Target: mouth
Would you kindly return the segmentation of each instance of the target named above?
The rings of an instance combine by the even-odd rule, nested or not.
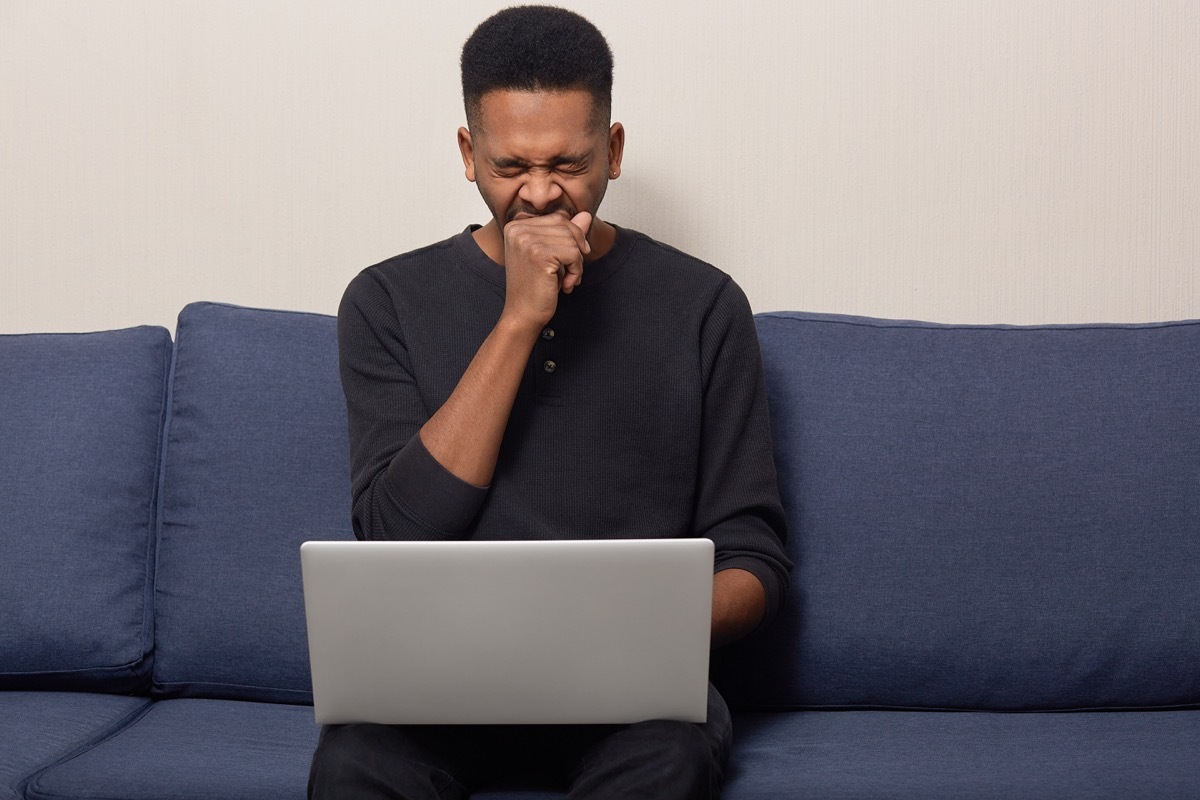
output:
[[[560,214],[569,219],[574,215],[568,207],[560,206],[555,208],[542,211],[537,211],[526,208],[519,208],[509,212],[505,222],[528,219],[541,216],[547,216],[556,214]]]

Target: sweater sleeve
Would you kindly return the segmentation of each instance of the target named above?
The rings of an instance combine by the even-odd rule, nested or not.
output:
[[[766,593],[766,613],[762,626],[768,624],[785,601],[791,564],[782,548],[787,530],[779,498],[771,446],[766,394],[758,342],[750,307],[744,294],[731,279],[726,279],[709,311],[700,337],[703,378],[703,430],[695,522],[698,533],[715,541],[715,571],[733,568],[748,570],[760,580]]]
[[[432,413],[424,404],[414,376],[393,301],[379,279],[369,268],[349,283],[338,312],[339,367],[347,406],[351,469],[353,530],[358,539],[415,539],[428,540],[460,538],[478,512],[488,489],[471,485],[454,476],[429,454],[417,433]]]

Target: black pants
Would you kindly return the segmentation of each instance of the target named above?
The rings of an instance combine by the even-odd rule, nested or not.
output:
[[[556,726],[391,726],[367,724],[324,726],[310,770],[308,794],[314,800],[337,798],[386,798],[410,800],[466,800],[472,792],[488,788],[566,788],[570,799],[619,800],[623,798],[652,798],[656,800],[718,798],[722,771],[729,752],[732,731],[728,707],[710,685],[707,723],[652,721],[626,726],[600,725]]]

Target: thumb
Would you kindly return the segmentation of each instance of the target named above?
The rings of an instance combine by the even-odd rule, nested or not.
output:
[[[585,235],[587,234],[593,219],[592,214],[583,210],[570,219],[572,223],[582,230]]]

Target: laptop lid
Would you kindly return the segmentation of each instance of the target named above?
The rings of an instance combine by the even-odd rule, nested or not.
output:
[[[317,723],[494,724],[631,723],[651,719],[706,721],[714,543],[699,539],[466,542],[381,542],[313,541],[302,544],[301,557],[315,713]]]

